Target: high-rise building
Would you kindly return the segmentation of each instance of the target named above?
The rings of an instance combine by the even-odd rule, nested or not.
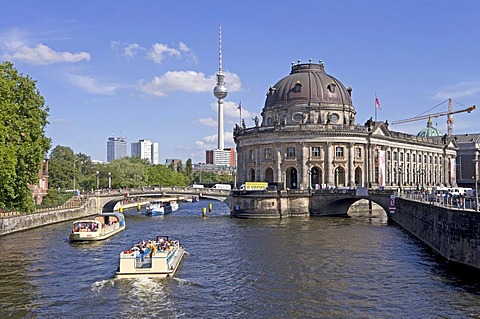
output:
[[[127,157],[127,145],[126,138],[120,137],[110,137],[107,141],[107,162],[125,157]]]
[[[219,166],[235,167],[236,166],[235,155],[235,150],[232,148],[226,148],[223,150],[218,149],[212,150],[207,150],[206,153],[206,164],[211,164]]]
[[[171,167],[175,170],[173,171],[179,172],[182,167],[182,161],[179,159],[166,159],[166,165],[169,166],[173,166]]]
[[[131,155],[140,157],[140,158],[148,160],[152,164],[159,164],[159,157],[158,144],[157,142],[153,142],[147,139],[143,139],[136,142],[131,143]]]

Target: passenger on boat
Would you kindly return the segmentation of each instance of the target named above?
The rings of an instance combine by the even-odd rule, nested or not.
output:
[[[151,241],[149,241],[150,254],[150,258],[152,258],[152,257],[156,251],[157,248],[156,248],[155,244]]]

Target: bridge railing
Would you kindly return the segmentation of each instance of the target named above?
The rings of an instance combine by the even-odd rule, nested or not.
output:
[[[420,191],[410,191],[406,192],[396,192],[396,196],[402,198],[421,202],[426,203],[433,205],[445,207],[450,209],[473,210],[475,209],[475,201],[472,199],[458,198],[443,196],[439,194],[433,194]]]

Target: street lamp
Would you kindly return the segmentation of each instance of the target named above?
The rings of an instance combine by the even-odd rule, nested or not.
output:
[[[402,177],[403,171],[401,167],[398,170],[398,184],[400,189],[400,193],[402,190],[402,179],[403,175]]]
[[[335,170],[335,187],[337,187],[338,189],[339,179],[338,181],[339,177],[339,169],[338,166]]]
[[[308,188],[310,192],[312,189],[312,167],[309,167],[307,173],[308,171]]]
[[[99,187],[99,171],[96,171],[96,188],[98,191]]]
[[[108,172],[108,188],[111,189],[111,172]]]
[[[478,187],[478,156],[479,152],[477,151],[475,151],[475,157],[474,161],[475,167],[475,210],[478,211],[479,211],[479,206]]]
[[[73,189],[75,192],[76,188],[76,162],[80,159],[78,158],[74,160],[73,165]]]

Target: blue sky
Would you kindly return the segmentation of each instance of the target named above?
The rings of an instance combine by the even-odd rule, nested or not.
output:
[[[59,1],[18,0],[3,2],[0,23],[0,59],[12,62],[18,71],[33,78],[50,109],[49,123],[45,133],[52,138],[53,145],[69,146],[77,153],[84,153],[96,160],[106,160],[106,140],[113,135],[127,138],[129,153],[131,143],[146,138],[159,143],[161,164],[168,158],[192,159],[196,163],[205,161],[205,150],[217,148],[217,120],[216,101],[212,92],[218,67],[218,26],[222,24],[223,42],[223,66],[229,93],[225,100],[225,147],[234,146],[231,129],[239,119],[237,104],[241,101],[247,126],[253,126],[253,117],[261,113],[268,88],[289,73],[292,61],[324,60],[326,72],[352,88],[353,103],[357,111],[356,121],[362,124],[375,113],[375,92],[382,104],[376,119],[392,121],[417,116],[451,97],[454,101],[454,110],[477,104],[480,98],[480,2],[473,0],[438,0],[368,1],[348,0],[326,1],[167,1]],[[454,134],[479,133],[480,109],[469,114],[463,113],[454,116]],[[415,134],[426,126],[426,120],[389,127],[394,130]],[[446,132],[446,116],[432,120],[442,132]],[[447,111],[446,103],[427,113]]]

